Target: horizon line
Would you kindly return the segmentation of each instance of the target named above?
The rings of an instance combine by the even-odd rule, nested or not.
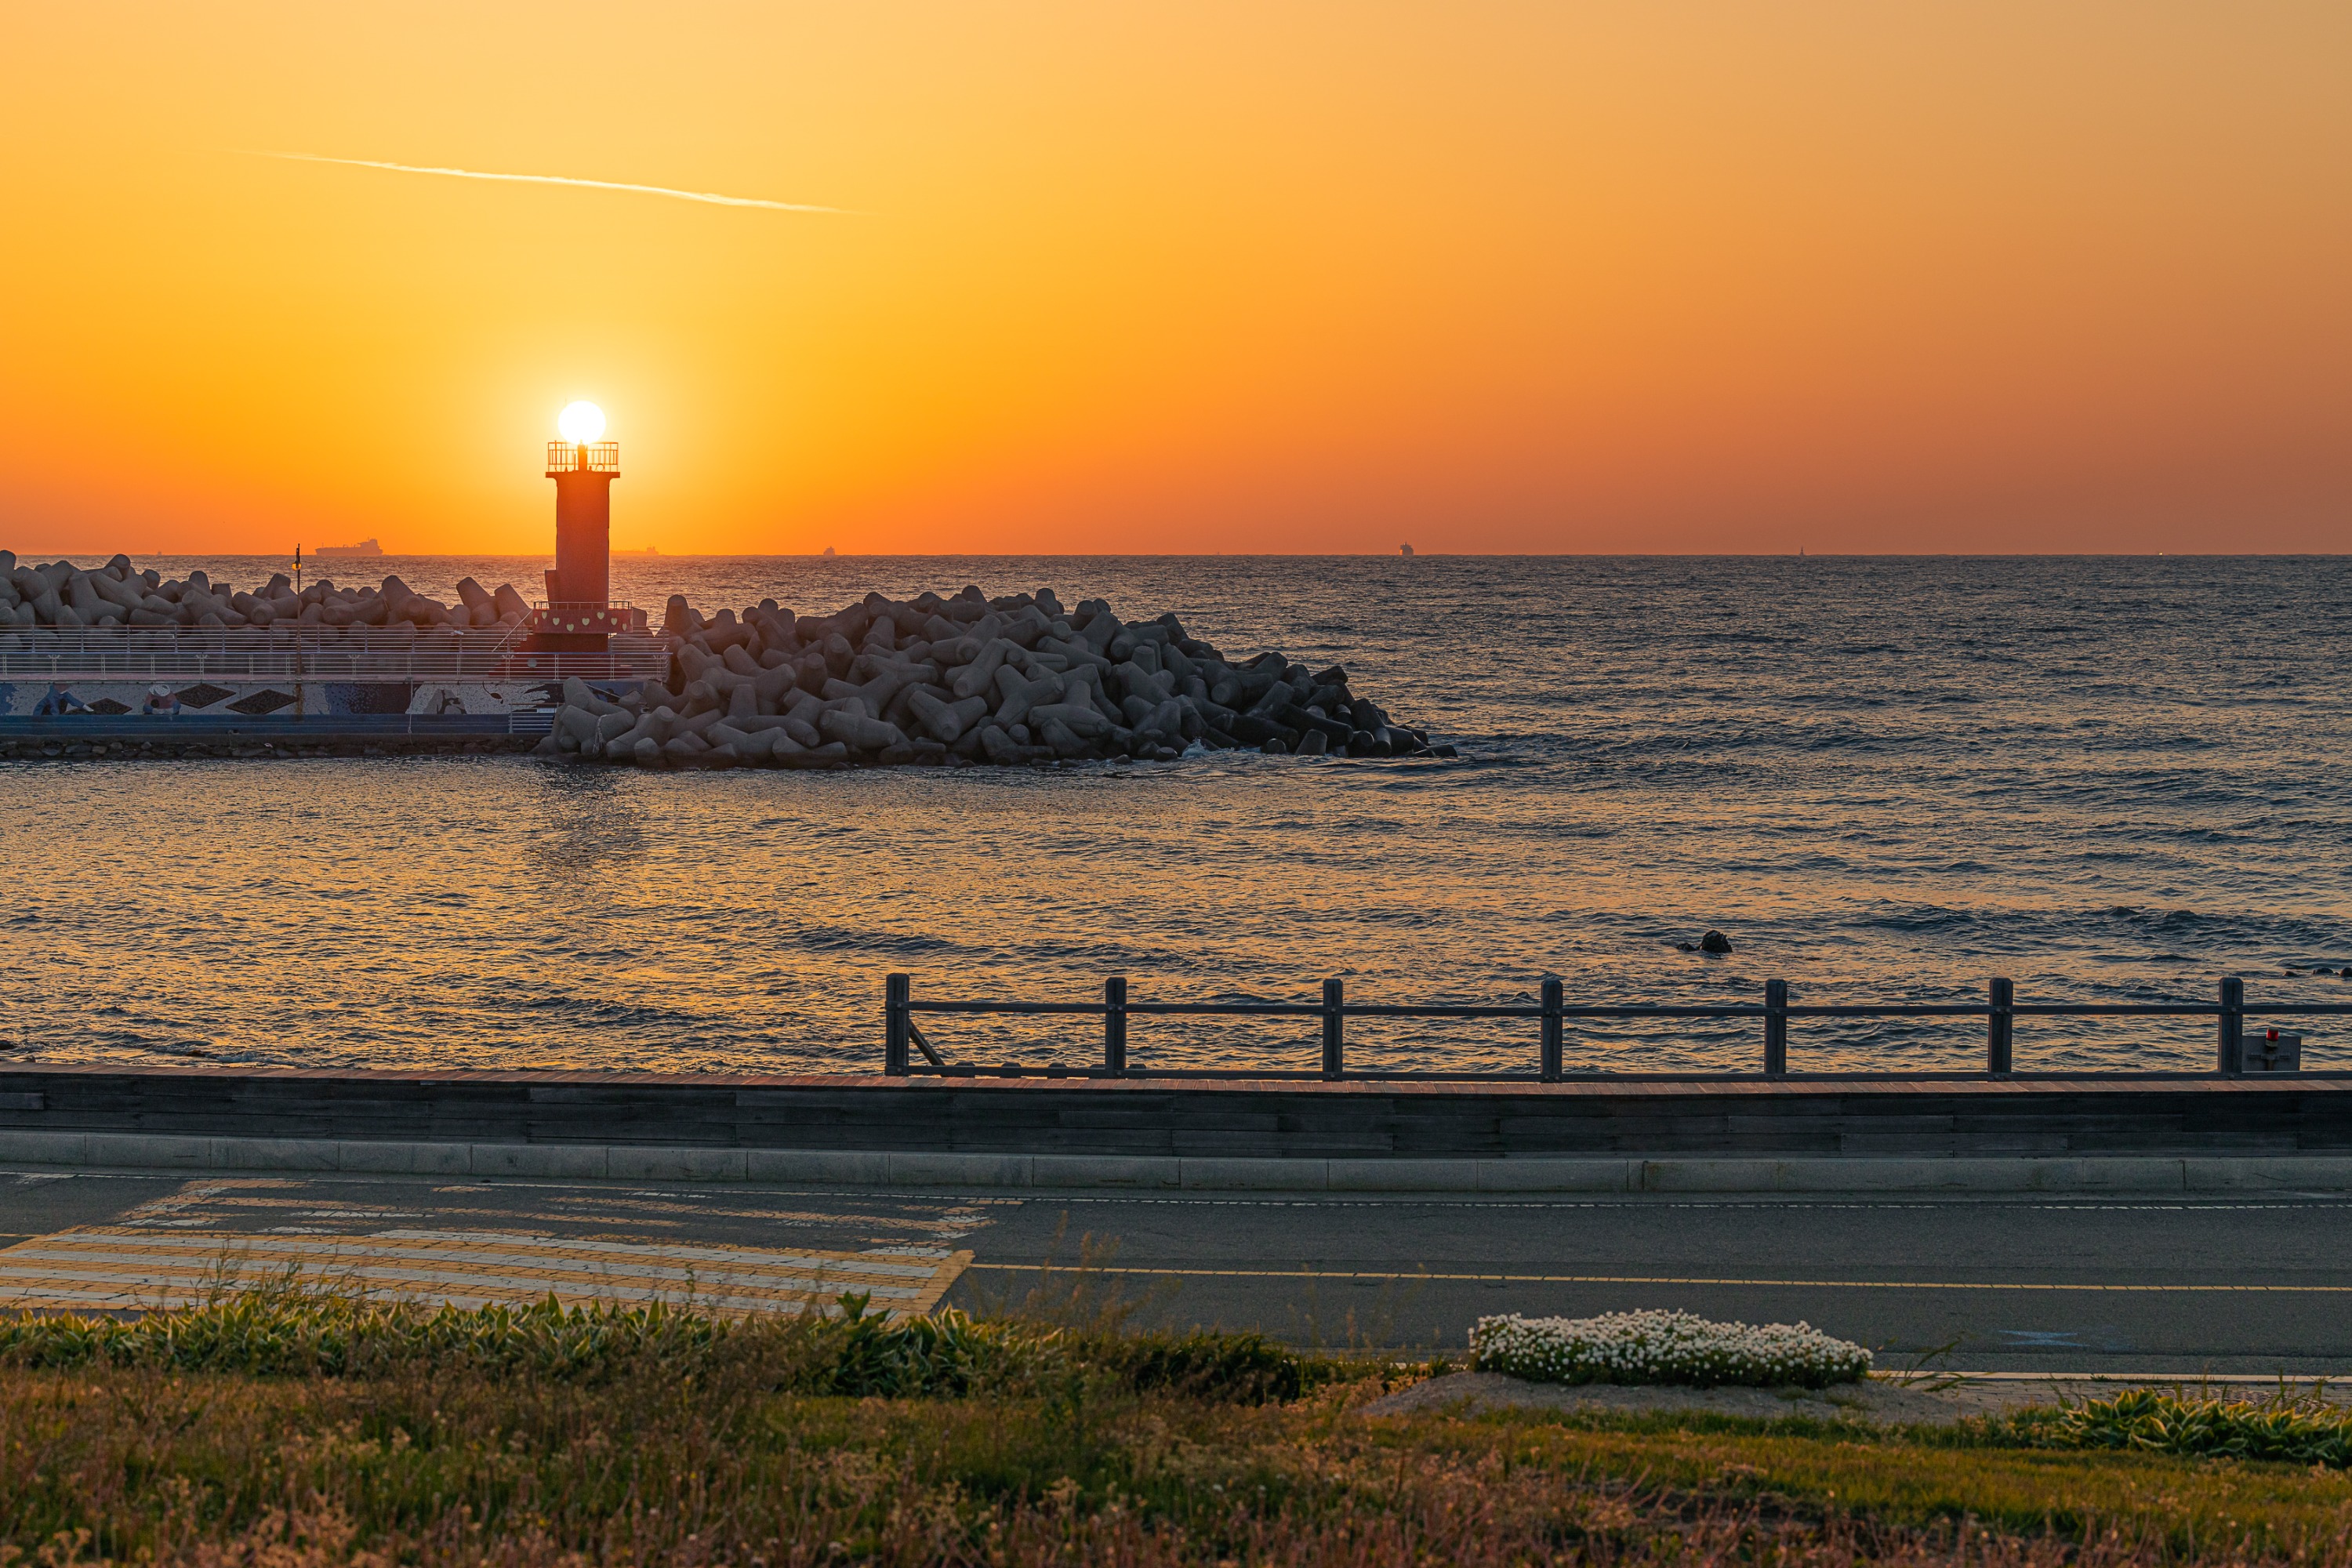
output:
[[[698,559],[778,560],[1182,560],[1473,559],[1485,560],[1975,560],[2343,559],[2352,554],[2347,550],[2199,551],[2128,552],[2114,551],[1780,552],[1751,551],[1689,552],[1596,551],[1416,551],[1410,558],[1392,551],[1119,552],[848,551],[674,551],[640,547],[611,551],[615,558],[669,561]],[[551,560],[552,550],[536,552],[463,551],[388,551],[364,555],[316,555],[317,547],[303,544],[307,561],[443,560]],[[180,559],[208,556],[258,560],[292,552],[293,545],[283,551],[191,550],[112,551],[104,553]],[[99,554],[95,550],[54,550],[58,559]],[[44,547],[13,551],[20,563],[46,552]]]

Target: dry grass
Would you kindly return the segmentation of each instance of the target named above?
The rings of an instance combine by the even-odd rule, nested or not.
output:
[[[1156,1342],[1024,1321],[990,1328],[1003,1342],[1060,1348],[986,1363],[981,1379],[923,1376],[927,1397],[857,1397],[806,1392],[840,1374],[848,1330],[806,1324],[716,1336],[671,1323],[583,1359],[575,1343],[595,1326],[548,1330],[562,1353],[486,1353],[468,1334],[385,1332],[396,1347],[336,1376],[285,1353],[262,1375],[221,1353],[0,1364],[0,1563],[359,1563],[1425,1564],[1959,1563],[2103,1568],[2126,1563],[2276,1561],[2352,1566],[2352,1484],[2342,1470],[2123,1452],[2035,1450],[1991,1423],[1955,1432],[1881,1433],[1788,1423],[1430,1414],[1373,1418],[1358,1408],[1402,1375],[1371,1363],[1285,1365],[1260,1343]],[[215,1335],[236,1355],[277,1334],[263,1313]]]
[[[1349,1409],[1378,1384],[1339,1384],[1288,1405],[1251,1406],[1138,1394],[1095,1376],[1022,1396],[891,1400],[774,1394],[741,1371],[691,1378],[626,1374],[595,1383],[410,1373],[380,1379],[282,1378],[110,1368],[0,1373],[0,1539],[32,1560],[277,1564],[360,1563],[1495,1564],[1549,1562],[2099,1563],[2171,1560],[2352,1563],[2352,1493],[2342,1472],[2128,1454],[1972,1447],[1843,1433],[1612,1430],[1528,1417],[1366,1419]]]

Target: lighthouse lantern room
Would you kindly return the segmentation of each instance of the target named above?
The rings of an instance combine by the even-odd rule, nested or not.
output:
[[[611,633],[630,630],[631,612],[613,605],[610,596],[610,485],[619,475],[617,442],[602,440],[606,421],[593,404],[573,403],[558,417],[562,439],[548,443],[547,475],[557,486],[555,566],[546,574],[547,603],[533,615],[530,648],[543,652],[605,652]]]

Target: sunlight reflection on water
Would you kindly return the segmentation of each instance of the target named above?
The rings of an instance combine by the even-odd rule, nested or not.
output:
[[[650,604],[681,585],[707,607],[768,595],[825,610],[868,589],[1054,587],[1148,616],[1168,607],[1231,654],[1265,647],[1347,663],[1373,699],[1464,746],[1461,763],[1307,761],[1246,755],[1058,771],[655,773],[560,769],[513,758],[0,764],[12,887],[0,964],[12,1060],[214,1058],[296,1064],[780,1069],[877,1064],[883,974],[911,970],[919,994],[1086,1000],[1124,973],[1137,999],[1309,998],[1333,974],[1357,1001],[1525,1001],[1555,972],[1574,1001],[1754,1001],[1776,974],[1803,1001],[1976,999],[1988,973],[2013,974],[2021,1000],[2207,1000],[2219,973],[2242,972],[2259,999],[2346,1001],[2352,983],[2280,970],[2352,959],[2346,872],[2345,563],[2334,561],[1509,561],[1423,557],[1410,561],[616,561],[622,592]],[[2210,1023],[2021,1021],[2020,1067],[2205,1065]],[[1570,1064],[1622,1070],[1754,1065],[1758,1029],[1738,1023],[1570,1026]],[[1416,1068],[1531,1065],[1532,1024],[1364,1021],[1349,1026],[1352,1062]],[[1132,1050],[1145,1064],[1313,1066],[1313,1020],[1136,1021]],[[1798,1025],[1797,1068],[1972,1066],[1981,1022]],[[928,1028],[953,1059],[1090,1059],[1098,1026],[940,1017]],[[525,579],[533,563],[400,561],[389,566],[428,593],[468,572]],[[1727,960],[1675,951],[1712,925],[1734,939]],[[2318,1020],[2305,1030],[2313,1066],[2348,1059]]]

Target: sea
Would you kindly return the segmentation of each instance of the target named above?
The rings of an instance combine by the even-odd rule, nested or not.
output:
[[[886,974],[908,973],[917,998],[1091,1002],[1118,975],[1135,1001],[1312,1001],[1336,977],[1353,1003],[1527,1005],[1557,975],[1570,1003],[1754,1004],[1780,978],[1798,1005],[1976,1002],[2003,975],[2022,1002],[2207,1002],[2234,974],[2254,1002],[2352,1001],[2352,577],[2345,558],[1498,558],[1495,557],[615,558],[615,598],[828,612],[867,594],[1055,589],[1066,603],[1102,596],[1130,620],[1171,612],[1232,658],[1274,647],[1314,668],[1344,664],[1358,691],[1460,751],[1458,758],[1360,760],[1199,753],[1164,763],[849,772],[642,772],[506,757],[1,763],[0,1061],[761,1073],[879,1071]],[[2023,1071],[2195,1069],[2213,1061],[2211,1018],[2020,1019],[2015,1059]],[[1756,1071],[1761,1026],[1738,1019],[1571,1022],[1567,1068],[1601,1073]],[[1982,1019],[1797,1019],[1789,1060],[1796,1071],[1965,1069],[1982,1063]],[[1532,1019],[1350,1020],[1349,1065],[1393,1071],[1530,1070],[1538,1047]],[[1136,1018],[1131,1059],[1160,1068],[1304,1069],[1320,1059],[1315,1018]],[[938,1015],[924,1032],[950,1062],[1092,1064],[1102,1049],[1096,1019]],[[546,561],[394,557],[323,563],[345,582],[393,573],[436,595],[467,574],[533,591]],[[2352,1067],[2352,1019],[2302,1023],[2306,1066]],[[251,585],[283,561],[142,559]]]

